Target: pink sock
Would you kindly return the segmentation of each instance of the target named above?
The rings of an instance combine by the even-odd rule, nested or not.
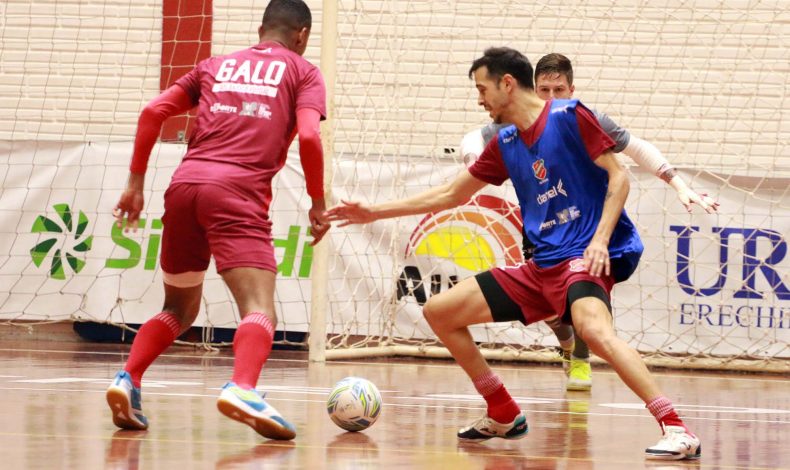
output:
[[[487,413],[489,417],[500,423],[511,423],[521,411],[517,404],[506,389],[499,376],[490,371],[487,373],[472,380],[476,389],[483,397],[487,403]]]
[[[138,331],[132,345],[129,357],[124,368],[130,374],[134,387],[140,387],[143,374],[153,361],[167,349],[177,338],[181,328],[178,319],[172,314],[168,312],[161,312],[143,324]]]
[[[687,432],[690,432],[684,423],[677,414],[671,402],[667,397],[661,396],[655,398],[646,404],[646,407],[656,419],[660,425],[667,426],[680,426],[686,429]]]
[[[275,328],[270,319],[264,313],[254,312],[247,315],[240,324],[234,336],[233,346],[234,356],[234,369],[232,381],[244,389],[252,389],[256,387],[259,375],[271,351]]]

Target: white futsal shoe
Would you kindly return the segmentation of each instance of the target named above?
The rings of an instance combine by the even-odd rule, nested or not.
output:
[[[657,444],[646,449],[645,454],[647,459],[670,460],[697,459],[701,458],[701,447],[700,440],[694,435],[689,432],[682,426],[663,426],[664,434]]]

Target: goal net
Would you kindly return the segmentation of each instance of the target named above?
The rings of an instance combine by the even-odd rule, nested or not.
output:
[[[323,132],[331,147],[331,200],[349,199],[375,203],[409,196],[449,181],[465,166],[457,148],[464,133],[488,123],[466,71],[486,47],[506,45],[522,50],[534,64],[546,52],[560,52],[574,61],[576,96],[659,148],[694,190],[710,194],[722,203],[718,214],[686,213],[671,188],[624,157],[632,176],[627,208],[647,247],[637,273],[613,291],[614,322],[619,335],[656,365],[787,371],[790,367],[790,260],[787,249],[790,166],[785,158],[790,130],[787,108],[789,15],[781,0],[750,2],[701,1],[662,5],[604,0],[590,2],[440,1],[344,1],[311,3],[315,25],[306,57],[330,74],[331,118]],[[168,125],[153,155],[147,181],[145,220],[136,234],[112,229],[111,210],[124,185],[137,116],[144,103],[205,55],[226,53],[253,44],[266,0],[120,1],[11,0],[0,4],[0,93],[3,112],[0,116],[0,325],[67,320],[124,326],[141,324],[161,307],[162,295],[158,256],[164,188],[184,151],[185,119]],[[490,187],[457,210],[332,229],[323,249],[310,248],[306,212],[310,204],[295,151],[276,181],[272,215],[279,268],[277,299],[280,332],[299,333],[279,341],[306,345],[306,333],[320,339],[311,353],[316,359],[395,354],[448,356],[421,315],[425,300],[478,271],[521,261],[519,218],[512,186]],[[489,358],[554,361],[556,340],[544,324],[525,326],[516,323],[474,326],[471,333]],[[198,323],[205,328],[195,342],[214,342],[216,332],[236,328],[237,316],[229,294],[211,266]],[[327,285],[316,288],[310,278],[325,278]]]

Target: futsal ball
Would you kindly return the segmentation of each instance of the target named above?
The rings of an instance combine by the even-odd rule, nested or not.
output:
[[[331,391],[327,401],[327,411],[332,421],[341,428],[348,431],[361,431],[371,426],[377,419],[381,411],[382,403],[380,392],[374,384],[366,379],[355,377],[346,377],[338,382]]]

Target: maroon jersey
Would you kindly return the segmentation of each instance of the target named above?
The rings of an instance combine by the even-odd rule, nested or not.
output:
[[[197,120],[184,159],[173,175],[172,183],[208,183],[220,185],[254,199],[267,211],[272,197],[271,179],[284,165],[288,149],[296,133],[296,110],[303,108],[316,109],[323,118],[326,114],[326,93],[323,78],[318,68],[296,53],[273,41],[266,41],[253,47],[227,55],[209,58],[201,62],[189,73],[176,82],[192,99],[198,107]]]

